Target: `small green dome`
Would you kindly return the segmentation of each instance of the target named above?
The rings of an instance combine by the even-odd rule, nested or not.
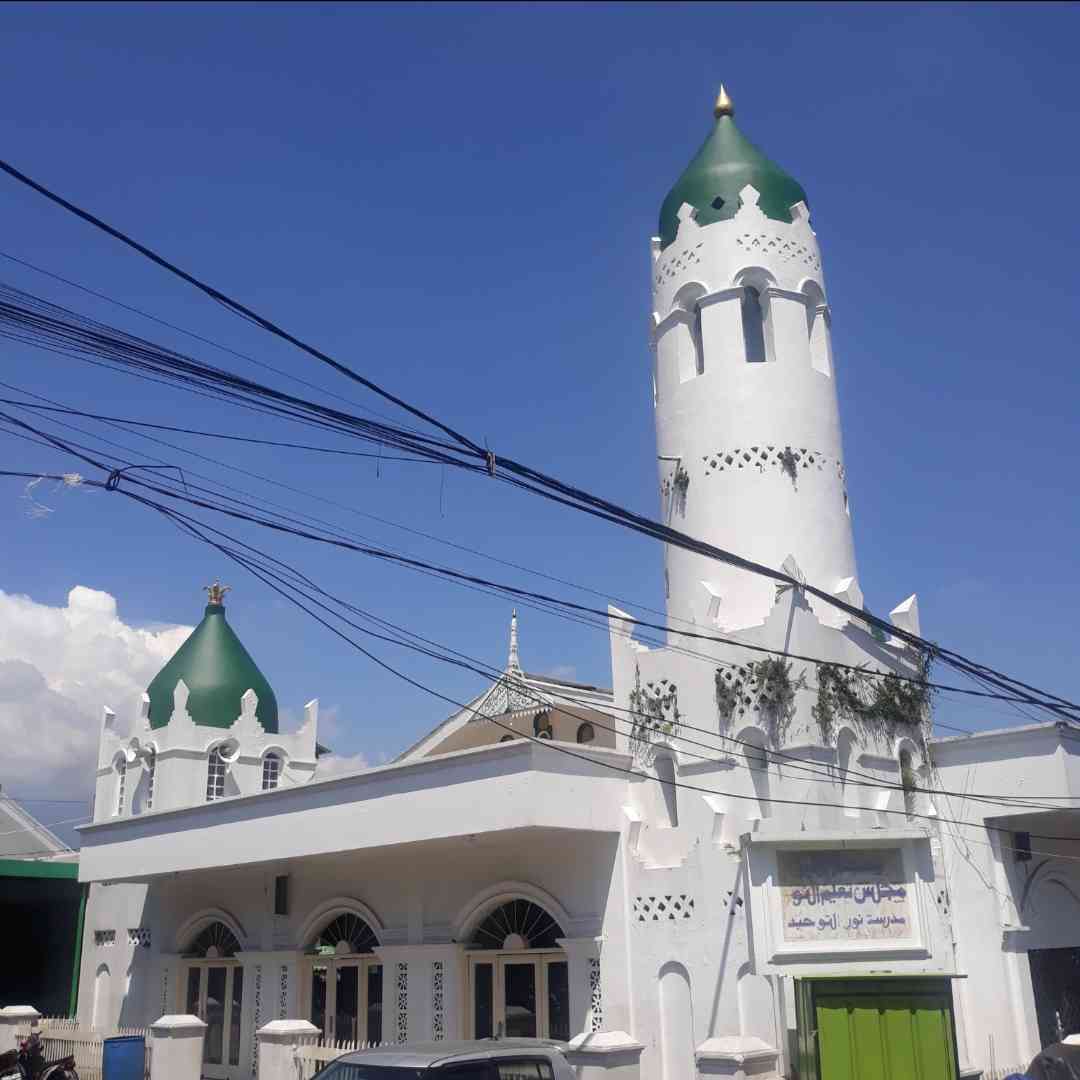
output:
[[[224,729],[231,727],[241,713],[241,697],[251,688],[258,697],[257,718],[267,733],[278,733],[278,707],[273,690],[226,620],[222,600],[224,590],[216,585],[210,588],[210,602],[206,607],[203,619],[176,653],[153,679],[148,688],[150,728],[154,729],[166,726],[173,711],[173,693],[178,681],[183,680],[189,691],[187,709],[196,724]]]
[[[713,130],[665,199],[660,212],[659,233],[662,249],[673,243],[679,228],[678,211],[685,202],[696,210],[695,221],[703,225],[733,218],[741,206],[739,192],[749,183],[761,194],[757,205],[768,218],[792,223],[790,207],[800,201],[807,202],[806,194],[800,184],[758,150],[736,127],[732,104],[722,86],[715,110],[716,121]]]

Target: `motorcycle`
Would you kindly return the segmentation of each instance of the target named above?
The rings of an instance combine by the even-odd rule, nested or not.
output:
[[[46,1062],[39,1033],[34,1031],[25,1039],[20,1041],[18,1049],[9,1051],[0,1055],[0,1080],[78,1080],[74,1057],[70,1056],[53,1063]]]

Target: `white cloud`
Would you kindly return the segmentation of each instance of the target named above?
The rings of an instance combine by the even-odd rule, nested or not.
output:
[[[337,775],[344,775],[360,771],[369,768],[371,764],[365,755],[361,753],[353,755],[342,755],[331,753],[320,758],[314,780],[324,780]]]
[[[191,626],[157,626],[153,629],[135,628],[118,617],[116,600],[109,594],[78,585],[69,592],[66,606],[55,607],[0,590],[0,776],[0,784],[15,795],[76,799],[88,794],[92,788],[102,705],[112,707],[124,725],[136,718],[140,698],[149,682],[191,632]]]

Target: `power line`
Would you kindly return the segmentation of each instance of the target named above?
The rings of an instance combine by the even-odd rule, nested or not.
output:
[[[892,625],[869,612],[862,611],[810,584],[798,581],[788,575],[693,539],[598,497],[558,481],[536,470],[502,458],[503,474],[499,477],[514,485],[557,502],[708,557],[769,578],[787,587],[798,588],[846,612],[849,616],[882,630],[918,649],[942,658],[946,663],[999,689],[1022,689],[1042,696],[1042,702],[1030,697],[1021,699],[1056,712],[1066,719],[1074,719],[1066,710],[1080,708],[1064,698],[1031,686]],[[289,397],[219,371],[208,373],[205,367],[200,375],[206,386],[223,381],[241,389],[253,390],[285,400]],[[444,454],[442,461],[479,472],[479,467]],[[494,455],[484,452],[488,472],[496,476]],[[187,370],[189,379],[194,368],[189,361],[180,365]],[[184,359],[172,352],[173,359]],[[504,475],[508,468],[514,475]]]

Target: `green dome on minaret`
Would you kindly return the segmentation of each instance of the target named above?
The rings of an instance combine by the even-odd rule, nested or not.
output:
[[[684,202],[694,208],[697,224],[704,225],[734,217],[741,205],[739,192],[749,183],[761,194],[757,205],[767,217],[788,223],[792,222],[790,207],[799,201],[807,202],[806,194],[800,184],[763,154],[739,131],[734,120],[734,105],[722,86],[714,109],[715,123],[713,130],[665,199],[660,212],[659,233],[662,249],[673,242],[679,227],[678,213]]]
[[[232,726],[241,713],[241,698],[248,689],[253,689],[258,699],[256,715],[266,733],[278,733],[278,707],[273,690],[226,620],[223,599],[226,588],[216,584],[207,588],[209,599],[203,619],[176,653],[153,679],[148,688],[150,728],[166,727],[173,710],[173,693],[178,681],[183,680],[189,691],[187,710],[197,725],[226,729]]]

